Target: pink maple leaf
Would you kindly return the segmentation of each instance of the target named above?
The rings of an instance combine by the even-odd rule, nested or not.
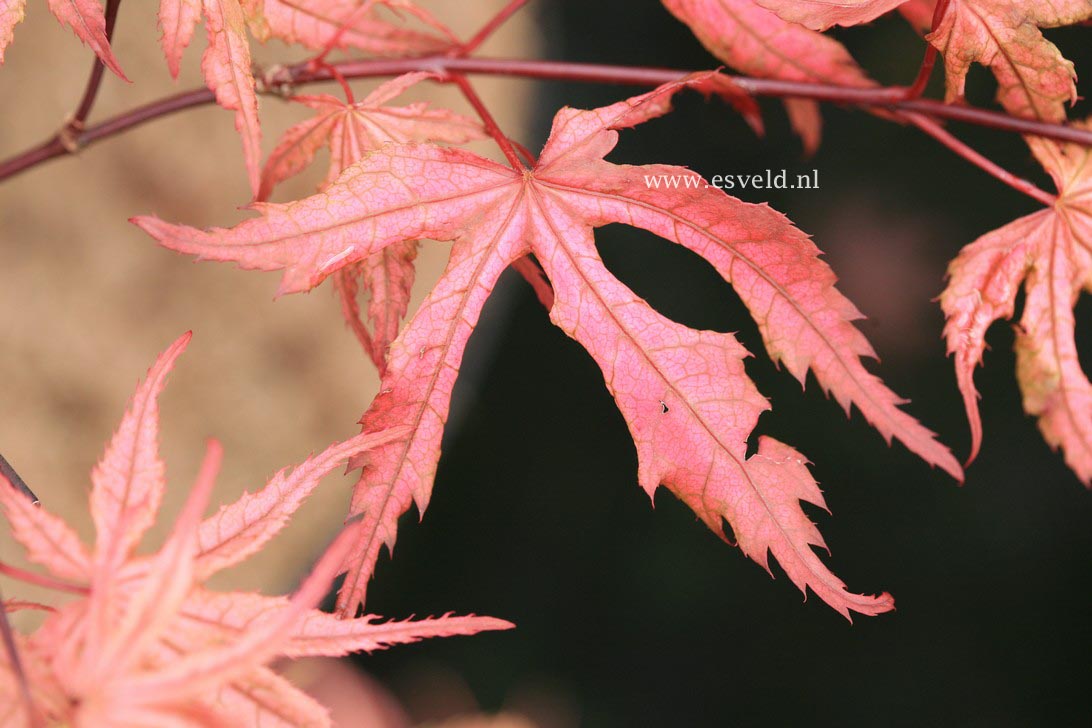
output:
[[[765,567],[770,551],[800,589],[810,588],[840,613],[876,614],[892,608],[892,598],[855,596],[822,564],[812,547],[823,543],[799,501],[823,504],[822,496],[798,452],[770,438],[760,438],[757,454],[746,458],[746,444],[766,403],[744,372],[745,352],[732,335],[688,329],[658,314],[606,271],[593,243],[592,228],[619,222],[646,229],[702,255],[735,288],[757,322],[770,355],[803,383],[809,369],[845,409],[855,404],[886,439],[897,438],[925,460],[961,477],[960,465],[930,432],[897,407],[902,401],[861,364],[873,351],[852,322],[861,315],[834,287],[835,278],[809,239],[769,206],[744,203],[712,187],[656,189],[645,183],[649,175],[692,175],[678,166],[620,166],[605,161],[621,130],[668,112],[672,95],[691,84],[707,84],[710,74],[699,75],[591,112],[564,108],[555,118],[551,135],[534,169],[513,169],[462,150],[423,144],[388,145],[362,158],[321,194],[288,204],[258,204],[259,216],[230,229],[197,230],[144,216],[133,221],[167,247],[208,259],[231,260],[246,268],[284,271],[281,292],[306,291],[340,269],[401,241],[420,238],[454,241],[448,268],[421,308],[392,345],[381,392],[362,419],[364,432],[378,433],[409,424],[409,432],[353,460],[364,468],[351,509],[362,516],[365,529],[339,600],[343,613],[356,610],[382,544],[393,545],[399,517],[414,502],[423,512],[430,495],[451,394],[465,345],[488,295],[504,269],[530,252],[539,260],[556,293],[550,319],[591,353],[627,422],[639,454],[639,481],[648,494],[665,484],[723,538],[722,519],[728,519],[743,551]]]
[[[409,73],[382,84],[360,102],[348,103],[330,95],[298,96],[292,99],[315,110],[314,116],[290,128],[272,152],[264,168],[258,200],[267,199],[274,185],[309,166],[320,147],[330,147],[330,162],[323,188],[333,182],[346,168],[372,150],[391,142],[436,141],[459,144],[485,136],[480,123],[445,109],[435,109],[423,102],[402,106],[386,106],[388,102],[422,80],[437,77],[427,73]],[[386,349],[397,335],[408,307],[415,274],[414,262],[419,244],[414,240],[389,246],[366,259],[337,271],[335,279],[345,319],[380,372],[386,371]],[[358,301],[367,297],[367,316],[372,330],[362,320]]]
[[[1059,0],[1051,2],[1032,0],[951,0],[935,32],[926,39],[942,52],[945,60],[947,100],[955,101],[963,99],[965,80],[971,65],[979,63],[990,68],[998,82],[997,99],[1010,113],[1055,122],[1066,120],[1065,104],[1076,100],[1075,74],[1072,63],[1065,59],[1058,48],[1044,37],[1040,29],[1075,24],[1092,18],[1092,0]]]
[[[955,356],[955,368],[972,432],[971,460],[977,455],[983,436],[973,375],[984,353],[986,331],[995,320],[1012,318],[1021,283],[1027,295],[1016,338],[1017,370],[1025,411],[1038,417],[1041,432],[1051,447],[1062,447],[1067,463],[1087,487],[1092,485],[1092,387],[1077,358],[1073,308],[1082,290],[1092,290],[1092,151],[1075,144],[1063,144],[1034,138],[1029,141],[1035,156],[1054,179],[1059,195],[1053,207],[1028,215],[985,235],[965,247],[949,267],[949,283],[940,300],[947,319],[945,330],[949,353]],[[1092,119],[1078,126],[1092,129]]]
[[[158,455],[158,397],[173,363],[190,339],[187,333],[164,352],[139,386],[120,426],[92,474],[91,509],[97,535],[94,548],[89,551],[71,529],[0,478],[0,502],[16,539],[26,547],[29,559],[46,567],[59,585],[82,596],[54,611],[34,634],[17,640],[37,717],[77,725],[255,725],[328,726],[325,709],[265,666],[275,658],[369,651],[425,638],[510,628],[511,624],[491,618],[450,616],[405,622],[377,622],[376,616],[343,620],[314,608],[329,588],[345,557],[362,536],[362,523],[352,523],[338,537],[291,599],[240,592],[214,593],[201,585],[213,573],[246,560],[274,536],[323,477],[353,454],[398,437],[397,431],[364,434],[333,445],[290,471],[280,470],[266,486],[202,521],[222,455],[218,443],[211,441],[199,475],[166,543],[153,556],[136,556],[134,549],[156,516],[165,485],[163,465]],[[0,665],[0,695],[17,696],[17,680],[6,658]],[[26,715],[25,701],[15,699],[4,706],[9,718]]]

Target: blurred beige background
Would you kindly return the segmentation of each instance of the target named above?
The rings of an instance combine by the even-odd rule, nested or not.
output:
[[[378,387],[376,373],[343,323],[328,283],[312,293],[272,301],[279,275],[242,272],[226,264],[198,264],[163,249],[126,221],[133,214],[148,213],[194,225],[229,224],[246,216],[235,209],[249,201],[239,143],[230,113],[213,106],[179,113],[0,183],[0,449],[52,511],[62,514],[88,538],[92,535],[86,507],[90,470],[120,417],[135,384],[162,349],[188,328],[196,337],[176,369],[162,402],[163,453],[168,466],[168,495],[159,529],[143,547],[158,544],[194,477],[207,435],[221,439],[227,453],[215,502],[226,503],[242,490],[259,488],[274,471],[357,431],[356,422]],[[51,135],[76,106],[88,74],[92,55],[51,17],[44,2],[30,2],[0,72],[0,157],[7,157]],[[91,123],[160,96],[201,85],[198,66],[205,39],[201,28],[187,53],[181,81],[171,81],[157,43],[156,3],[130,1],[123,3],[113,46],[133,84],[127,85],[107,74]],[[290,590],[344,517],[352,480],[335,474],[319,489],[281,537],[243,566],[213,584],[277,593]],[[524,124],[527,87],[516,80],[481,79],[476,85],[503,127],[517,139]],[[421,2],[463,37],[469,37],[505,0]],[[486,44],[483,53],[533,56],[529,16],[522,12]],[[306,117],[307,109],[268,98],[261,100],[267,153],[287,126]],[[416,304],[446,262],[446,246],[427,244],[420,259]],[[309,194],[324,172],[325,156],[312,170],[280,188],[277,200]],[[450,89],[424,85],[404,98],[429,98],[472,114]],[[303,58],[298,50],[272,45],[255,51],[260,64]],[[23,565],[20,551],[0,528],[0,559]],[[5,597],[35,598],[40,595],[22,585],[0,579]],[[376,84],[357,82],[358,98]],[[496,158],[490,142],[473,147]]]

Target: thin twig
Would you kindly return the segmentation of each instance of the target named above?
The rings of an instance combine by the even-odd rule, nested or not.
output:
[[[479,115],[487,131],[496,142],[514,169],[521,170],[526,169],[521,160],[514,144],[503,132],[464,75],[452,74],[448,80],[458,85],[464,96]],[[553,307],[554,293],[540,266],[527,255],[515,261],[512,266],[531,286],[539,300],[548,311]]]
[[[1053,206],[1057,199],[1055,195],[1045,191],[1030,182],[1007,171],[946,131],[943,127],[933,120],[920,114],[906,113],[900,116],[962,158],[977,166],[1004,183],[1049,207]]]
[[[991,110],[924,99],[904,99],[904,88],[863,88],[734,76],[732,80],[739,88],[755,96],[802,98],[860,107],[919,113],[937,119],[952,120],[998,130],[1042,137],[1092,147],[1092,131],[1073,126],[1022,118]],[[499,58],[453,58],[440,55],[412,58],[345,61],[333,64],[346,79],[394,76],[414,71],[427,71],[445,75],[449,73],[475,74],[616,84],[649,87],[676,80],[690,72],[685,70]],[[87,128],[76,137],[77,145],[82,148],[152,120],[186,109],[211,103],[216,99],[208,89],[195,89],[145,104]],[[56,137],[0,163],[0,182],[46,161],[71,153]],[[297,86],[334,80],[333,74],[327,69],[309,69],[304,64],[279,69],[266,77],[264,87],[270,89],[283,85]]]
[[[320,51],[310,62],[315,67],[327,66],[326,59],[331,52],[341,43],[342,39],[351,26],[372,10],[374,3],[370,0],[357,6],[340,21],[336,30],[325,43]]]
[[[463,57],[473,52],[479,47],[514,14],[527,4],[528,0],[512,0],[495,15],[469,40],[460,46],[455,48],[450,55]]]
[[[518,259],[512,263],[512,268],[519,272],[532,288],[537,298],[547,311],[552,310],[555,298],[553,288],[540,265],[530,253]]]
[[[466,77],[460,74],[450,74],[447,80],[457,85],[465,98],[479,116],[487,132],[494,140],[500,148],[506,158],[514,169],[524,169],[524,166],[511,142],[501,129]]]
[[[905,99],[916,99],[923,94],[930,78],[938,55],[938,49],[931,43],[927,42],[924,56],[917,75],[911,86],[905,90]],[[950,0],[938,0],[934,12],[931,25],[932,32],[936,31],[948,7]]]

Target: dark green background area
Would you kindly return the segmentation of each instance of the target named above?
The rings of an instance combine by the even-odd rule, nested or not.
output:
[[[898,611],[851,625],[814,597],[806,601],[775,565],[776,579],[715,537],[663,488],[652,507],[637,485],[635,448],[590,356],[553,326],[522,280],[510,272],[488,306],[467,353],[431,505],[422,524],[406,516],[394,561],[382,557],[368,610],[391,616],[472,611],[513,620],[514,632],[435,641],[366,658],[367,668],[394,683],[426,664],[463,674],[483,707],[500,709],[522,685],[546,685],[577,705],[582,726],[910,725],[959,726],[1087,725],[1092,499],[1023,413],[1015,380],[1011,327],[999,323],[990,331],[991,350],[979,375],[986,443],[962,488],[897,445],[891,448],[854,413],[849,420],[811,379],[806,390],[766,359],[756,327],[730,288],[697,256],[643,232],[612,225],[596,233],[601,253],[610,269],[667,317],[695,327],[734,332],[756,356],[746,367],[775,408],[761,418],[757,431],[791,443],[811,459],[833,515],[810,509],[834,553],[827,561],[854,591],[894,593]],[[816,239],[849,295],[871,318],[861,324],[884,358],[874,369],[961,458],[968,448],[967,427],[940,333],[943,321],[935,303],[947,261],[974,238],[1036,208],[1035,204],[912,130],[851,110],[824,107],[825,135],[819,154],[805,161],[776,101],[763,101],[769,136],[758,140],[725,105],[684,94],[674,114],[623,135],[614,162],[683,164],[703,174],[820,169],[820,191],[746,192],[742,198],[775,206]],[[690,68],[716,65],[685,29],[652,0],[536,3],[553,58]],[[907,83],[915,73],[924,46],[898,17],[834,35],[883,83]],[[625,97],[629,89],[545,82],[538,87],[540,130],[527,146],[541,145],[558,105],[597,106]],[[1020,139],[1008,134],[956,125],[952,131],[1011,170],[1049,186]],[[1091,28],[1048,33],[1092,79]],[[972,101],[989,105],[993,82],[977,67],[969,84]],[[1083,361],[1092,362],[1086,302],[1077,308]],[[939,69],[929,93],[939,94]]]

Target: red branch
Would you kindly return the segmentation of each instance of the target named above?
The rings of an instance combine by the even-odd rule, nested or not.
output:
[[[918,74],[910,87],[906,91],[905,96],[908,100],[920,97],[925,90],[934,67],[938,54],[937,48],[931,43],[927,43],[926,50]],[[950,3],[950,0],[938,0],[934,10],[931,26],[932,32],[936,31]]]
[[[824,102],[921,114],[936,119],[952,120],[1004,131],[1037,136],[1092,147],[1092,131],[1071,126],[1015,117],[997,111],[924,99],[905,99],[905,88],[864,88],[735,76],[733,80],[738,87],[755,96],[803,98]],[[414,71],[429,71],[444,75],[456,73],[617,84],[652,87],[678,79],[689,72],[681,70],[533,60],[486,58],[463,58],[434,55],[400,59],[353,60],[331,64],[346,79],[394,76]],[[213,93],[206,89],[197,89],[161,99],[125,112],[92,126],[73,136],[76,148],[81,148],[145,123],[181,110],[214,102]],[[271,71],[264,79],[263,93],[283,94],[285,88],[336,79],[331,70],[301,64]],[[45,161],[72,153],[58,135],[41,144],[0,163],[0,182]]]
[[[903,114],[906,120],[956,154],[1014,189],[1025,194],[1048,207],[1052,207],[1057,200],[1056,196],[1041,189],[1030,182],[1007,171],[946,131],[940,124],[930,118],[917,114]]]
[[[456,56],[466,56],[473,52],[479,47],[514,14],[527,4],[528,0],[512,0],[489,20],[470,40],[454,49],[449,55]]]
[[[460,88],[462,94],[481,119],[486,131],[495,141],[513,168],[519,170],[524,168],[522,163],[511,141],[503,132],[491,114],[466,77],[460,74],[451,74],[449,80]]]

